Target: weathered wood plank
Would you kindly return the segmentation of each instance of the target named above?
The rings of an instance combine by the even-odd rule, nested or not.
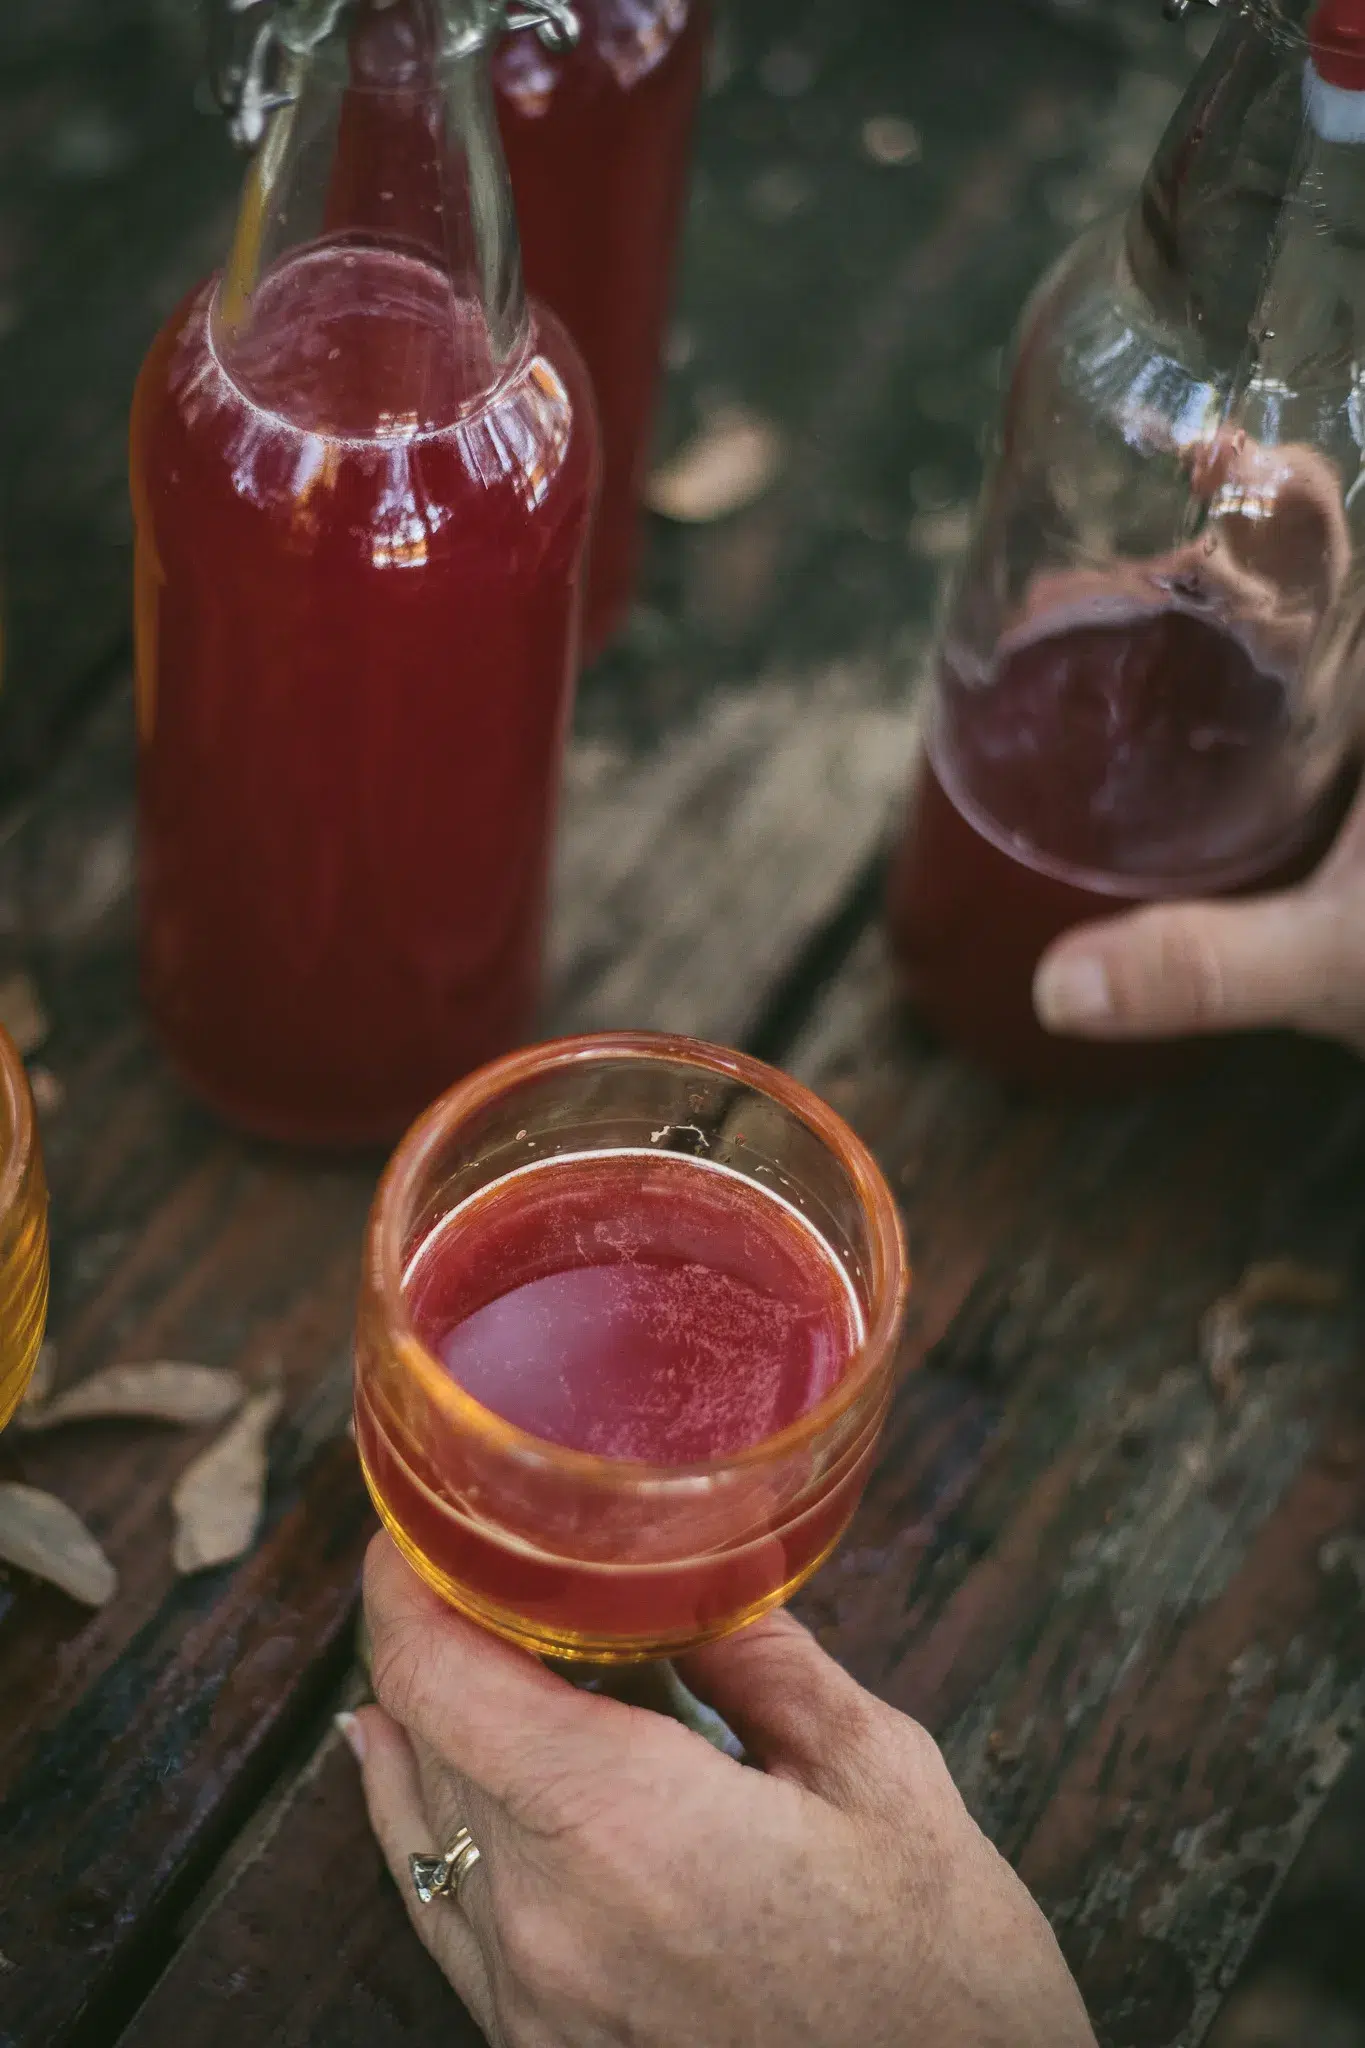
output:
[[[586,746],[571,773],[571,801],[561,860],[552,978],[554,1019],[559,1028],[592,1030],[626,1021],[739,1043],[750,1038],[790,963],[847,901],[903,800],[917,721],[904,702],[884,703],[884,685],[875,672],[843,665],[796,682],[764,681],[715,705],[646,765],[627,765],[607,751]]]
[[[483,2037],[417,1942],[365,1819],[355,1763],[331,1730],[261,1834],[252,1841],[225,1892],[187,1929],[181,1955],[123,2038],[131,2048],[179,2048],[192,2011],[195,2048],[238,2048],[243,2042],[324,2043],[330,2048],[482,2048]],[[338,1873],[334,1908],[317,1910],[319,1869]],[[282,1967],[281,1911],[290,1899],[287,1967]]]
[[[963,1381],[991,1418],[987,1461],[945,1527],[906,1516],[899,1480],[921,1393],[915,1389],[848,1545],[804,1605],[830,1646],[870,1685],[933,1726],[976,1813],[1050,1909],[1111,2048],[1189,2048],[1202,2037],[1262,1916],[1347,1756],[1365,1708],[1365,1605],[1354,1569],[1365,1510],[1365,1412],[1359,1388],[1365,1238],[1365,1075],[1324,1048],[1243,1047],[1168,1101],[1087,1114],[1020,1108],[907,1039],[878,947],[871,941],[811,1029],[795,1063],[855,1118],[898,1180],[920,1277],[919,1330],[933,1373]],[[1240,1392],[1223,1401],[1197,1359],[1198,1318],[1252,1261],[1287,1256],[1341,1275],[1347,1299],[1329,1315],[1269,1314]]]
[[[1270,1044],[1237,1049],[1184,1091],[1107,1110],[1066,1111],[1018,1100],[919,1041],[899,1012],[878,941],[870,937],[820,1008],[791,1062],[871,1136],[904,1201],[916,1275],[910,1350],[925,1366],[903,1382],[874,1481],[845,1545],[798,1604],[824,1641],[864,1682],[935,1728],[975,1812],[1045,1901],[1080,1974],[1105,2048],[1194,2048],[1350,1748],[1365,1708],[1365,1399],[1358,1386],[1365,1271],[1365,1073],[1325,1049]],[[217,1899],[126,2036],[126,2048],[171,2048],[192,2010],[212,2042],[238,2027],[307,2044],[343,2039],[352,2015],[385,2010],[382,2039],[434,2048],[453,2019],[409,1937],[410,1980],[393,1961],[405,1938],[397,1896],[380,1879],[348,1759],[328,1753],[272,1839]],[[1343,1304],[1322,1315],[1266,1311],[1239,1395],[1220,1397],[1196,1355],[1199,1317],[1252,1261],[1291,1257],[1343,1276]],[[354,1976],[302,1997],[284,1960],[251,1934],[307,1892],[313,1804],[328,1799],[327,1912]],[[377,1976],[412,1987],[402,2014]]]

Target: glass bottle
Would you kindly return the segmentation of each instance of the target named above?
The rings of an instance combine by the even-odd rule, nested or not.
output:
[[[252,104],[267,109],[226,269],[190,295],[155,341],[138,381],[132,423],[143,982],[153,1021],[185,1080],[232,1121],[287,1141],[355,1143],[389,1139],[453,1079],[526,1036],[535,1004],[557,785],[577,660],[583,560],[600,463],[590,386],[559,321],[526,302],[488,69],[502,8],[486,0],[285,0],[261,33],[274,53]]]
[[[603,428],[604,481],[591,555],[585,614],[585,654],[591,659],[618,630],[631,601],[640,550],[640,503],[650,458],[653,418],[686,194],[691,136],[701,88],[710,21],[706,0],[574,0],[582,31],[576,48],[555,54],[531,36],[509,37],[496,54],[494,70],[500,121],[511,172],[530,289],[557,312],[579,344],[594,382]]]
[[[48,1194],[34,1104],[25,1064],[8,1033],[0,1028],[0,1430],[6,1426],[27,1391],[39,1359],[46,1324],[49,1290]]]
[[[1040,955],[1065,928],[1155,899],[1263,891],[1303,878],[1333,839],[1349,789],[1362,695],[1360,530],[1365,379],[1365,0],[1237,0],[1176,114],[1128,217],[1084,234],[1041,286],[1025,313],[996,452],[943,631],[920,769],[888,893],[891,935],[914,1002],[949,1039],[1009,1074],[1064,1089],[1123,1084],[1160,1073],[1181,1048],[1097,1046],[1045,1035],[1034,1016],[1030,988]]]

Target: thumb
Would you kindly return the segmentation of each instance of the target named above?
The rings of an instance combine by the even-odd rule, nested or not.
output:
[[[735,1634],[677,1660],[679,1672],[688,1686],[723,1718],[743,1744],[748,1757],[772,1775],[791,1779],[842,1807],[850,1807],[866,1774],[865,1757],[876,1738],[878,1722],[888,1712],[819,1647],[812,1635],[785,1612],[775,1612]]]
[[[1045,1029],[1061,1034],[1100,1039],[1157,1038],[1288,1025],[1365,1045],[1365,932],[1355,929],[1348,898],[1319,889],[1295,890],[1247,902],[1157,905],[1068,933],[1045,953],[1034,980],[1034,1007]]]

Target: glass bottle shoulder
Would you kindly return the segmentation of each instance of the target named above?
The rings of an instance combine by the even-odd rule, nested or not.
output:
[[[142,517],[163,513],[188,492],[230,500],[277,516],[287,508],[333,506],[333,521],[354,530],[382,514],[396,492],[422,501],[424,523],[437,527],[483,515],[489,522],[551,525],[584,517],[597,486],[598,458],[594,401],[577,351],[555,316],[533,307],[521,348],[502,366],[489,366],[485,332],[476,312],[447,297],[438,322],[418,280],[400,276],[382,280],[389,293],[370,292],[364,309],[328,307],[315,279],[298,276],[298,319],[288,310],[253,322],[251,344],[237,361],[215,318],[218,278],[210,278],[189,295],[164,326],[142,367],[133,407],[132,461],[135,508]]]
[[[1236,364],[1214,362],[1197,327],[1173,320],[1157,306],[1137,281],[1130,255],[1131,222],[1124,218],[1099,224],[1076,241],[1041,282],[1025,310],[1006,409],[1005,436],[1028,421],[1036,426],[1042,446],[1074,432],[1122,442],[1133,454],[1174,455],[1214,433],[1225,407]]]

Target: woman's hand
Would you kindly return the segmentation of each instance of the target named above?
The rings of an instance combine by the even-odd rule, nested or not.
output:
[[[930,1738],[916,1725],[864,1693],[794,1621],[778,1614],[686,1661],[685,1678],[731,1724],[762,1769],[744,1768],[671,1720],[575,1689],[539,1663],[455,1616],[411,1574],[386,1536],[377,1538],[367,1562],[366,1604],[378,1701],[348,1722],[375,1831],[421,1938],[497,2048],[909,2048],[1094,2048],[1094,2038],[1049,1928],[1021,1885],[971,1821]],[[411,1853],[441,1853],[466,1825],[482,1853],[455,1900],[418,1904],[408,1868]]]
[[[1156,1038],[1264,1027],[1289,1027],[1338,1040],[1365,1054],[1365,794],[1364,789],[1328,858],[1305,884],[1277,894],[1240,901],[1160,904],[1068,932],[1046,952],[1035,978],[1034,1003],[1041,1023],[1054,1032],[1092,1038]]]
[[[1102,1039],[1160,1038],[1284,1025],[1338,1040],[1365,1053],[1365,790],[1330,855],[1307,884],[1245,901],[1159,904],[1068,932],[1045,953],[1034,980],[1034,1007],[1043,1026],[1060,1034]],[[1351,542],[1336,471],[1323,455],[1300,445],[1267,448],[1229,430],[1187,452],[1194,490],[1208,503],[1209,522],[1199,541],[1158,560],[1090,575],[1090,599],[1112,588],[1197,589],[1219,615],[1237,619],[1259,658],[1272,668],[1298,666],[1351,571]],[[1054,604],[1060,591],[1088,580],[1054,577],[1042,593]],[[1353,638],[1337,649],[1337,661],[1354,665],[1360,657]]]

